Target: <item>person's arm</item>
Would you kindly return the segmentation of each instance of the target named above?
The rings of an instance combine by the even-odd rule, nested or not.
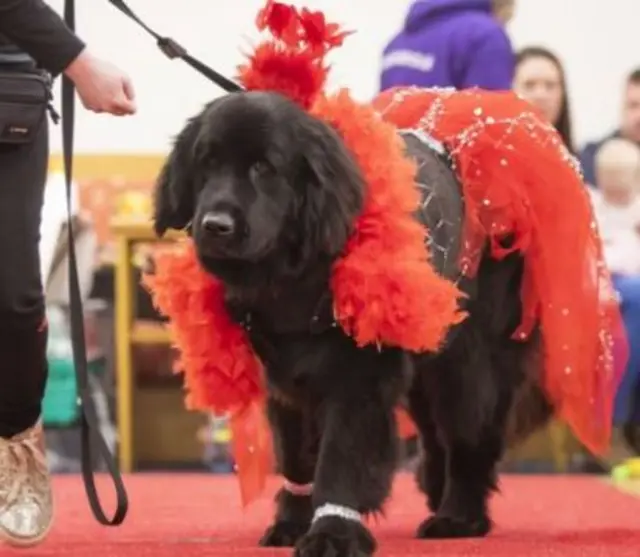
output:
[[[85,45],[65,24],[58,14],[42,0],[0,0],[0,33],[4,35],[33,58],[41,66],[56,76],[64,71],[78,56],[84,49]]]
[[[484,36],[473,45],[472,51],[468,53],[468,60],[462,83],[458,86],[462,89],[476,87],[488,90],[511,90],[515,64],[515,60],[511,44],[506,34],[500,31],[494,31]]]

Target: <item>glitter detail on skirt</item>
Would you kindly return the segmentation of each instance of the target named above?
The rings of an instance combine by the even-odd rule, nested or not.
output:
[[[567,422],[581,441],[593,452],[604,453],[610,442],[613,401],[627,358],[626,337],[614,288],[604,262],[602,244],[578,163],[566,148],[554,128],[528,103],[510,92],[498,93],[474,89],[462,92],[446,89],[399,88],[384,92],[372,103],[382,119],[402,129],[417,129],[443,143],[453,159],[454,167],[463,186],[466,212],[460,267],[467,276],[474,277],[487,242],[492,256],[499,259],[514,251],[522,253],[526,262],[522,289],[523,319],[513,338],[527,339],[536,323],[541,323],[545,343],[544,384],[559,416]]]

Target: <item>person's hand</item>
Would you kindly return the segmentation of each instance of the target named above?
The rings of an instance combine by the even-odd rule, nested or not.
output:
[[[135,97],[133,87],[127,75],[118,68],[110,63],[94,57],[85,49],[65,70],[65,75],[74,82],[77,92],[85,108],[97,113],[105,112],[119,116],[132,114],[136,112]]]

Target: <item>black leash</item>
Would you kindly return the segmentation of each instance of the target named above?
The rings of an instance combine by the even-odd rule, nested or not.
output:
[[[70,306],[71,336],[79,404],[81,435],[81,460],[83,481],[91,509],[98,522],[106,526],[117,526],[123,522],[128,512],[128,499],[126,489],[114,458],[101,434],[96,410],[89,383],[84,322],[83,306],[78,275],[71,206],[72,192],[72,175],[74,128],[74,85],[67,77],[63,77],[62,88],[62,126],[63,152],[66,187],[68,226],[68,267]],[[117,501],[117,506],[112,518],[107,517],[102,507],[96,486],[93,465],[97,460],[96,455],[105,463],[115,488]],[[65,0],[64,21],[71,30],[75,30],[75,0]],[[92,452],[94,445],[98,453]]]
[[[242,87],[219,73],[190,55],[184,47],[171,38],[161,36],[144,23],[128,6],[123,0],[107,0],[116,8],[135,22],[156,40],[157,45],[162,52],[170,59],[178,58],[181,59],[198,72],[227,92],[234,92],[243,91]]]
[[[78,276],[71,206],[72,192],[72,180],[75,88],[73,82],[63,75],[62,90],[62,121],[63,153],[66,188],[68,223],[67,229],[68,237],[69,264],[68,268],[70,304],[71,336],[79,402],[82,456],[81,460],[83,481],[91,509],[98,522],[106,526],[117,526],[123,522],[128,512],[128,496],[119,469],[100,431],[96,410],[89,384],[84,323],[83,306]],[[154,38],[160,50],[170,59],[179,58],[212,82],[227,92],[236,92],[244,90],[240,86],[190,55],[185,48],[171,38],[161,36],[145,24],[127,5],[123,0],[107,0],[116,8],[135,22]],[[93,465],[97,455],[106,465],[116,491],[117,505],[112,518],[108,517],[104,511],[96,488]],[[75,0],[65,0],[64,15],[65,24],[75,32]],[[92,452],[95,444],[98,453]]]

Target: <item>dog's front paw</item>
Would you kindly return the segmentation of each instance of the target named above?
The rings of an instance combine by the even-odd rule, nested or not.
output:
[[[309,532],[300,539],[296,546],[294,557],[369,557],[373,555],[376,549],[376,542],[368,529],[359,522],[338,517],[324,517],[313,524]]]
[[[296,543],[309,529],[309,523],[304,523],[288,521],[277,521],[266,530],[259,542],[259,545],[265,547],[293,547]]]
[[[418,528],[417,533],[417,537],[421,539],[438,539],[459,538],[482,537],[487,535],[491,529],[491,522],[487,517],[483,517],[473,520],[462,519],[444,516],[434,515],[423,522]]]

